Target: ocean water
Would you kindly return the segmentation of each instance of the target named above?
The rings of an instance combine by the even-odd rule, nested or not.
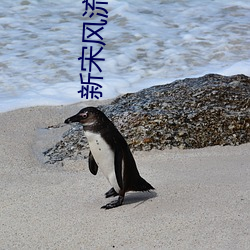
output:
[[[102,70],[102,74],[93,68],[93,73],[105,78],[97,82],[102,85],[103,97],[98,100],[116,97],[120,94],[136,91],[154,85],[167,83],[177,79],[200,76],[209,73],[215,73],[230,75],[242,73],[250,76],[250,0],[240,0],[153,0],[108,0],[108,23],[100,33],[106,44],[98,57],[105,58],[105,61],[98,63]],[[82,46],[90,46],[82,42],[82,22],[93,20],[82,16],[85,8],[81,1],[63,0],[59,1],[45,0],[20,0],[14,1],[2,0],[0,7],[0,112],[26,107],[40,105],[52,105],[67,104],[82,101],[78,92],[81,87],[79,72],[86,78],[88,72],[81,72],[81,63],[78,59],[81,55]],[[97,22],[101,17],[92,17]]]

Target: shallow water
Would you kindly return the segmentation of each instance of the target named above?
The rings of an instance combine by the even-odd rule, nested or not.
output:
[[[166,83],[176,79],[203,75],[207,73],[218,73],[229,75],[240,73],[250,75],[250,26],[249,22],[250,14],[250,1],[206,0],[202,1],[194,0],[187,1],[183,0],[176,1],[160,0],[151,1],[147,0],[137,2],[130,0],[124,1],[108,0],[108,23],[102,33],[106,45],[100,55],[106,61],[99,64],[103,71],[100,76],[105,77],[97,83],[102,85],[103,99],[115,97],[120,94],[128,92],[133,92],[153,85]],[[81,86],[79,76],[81,64],[78,59],[81,55],[81,47],[87,44],[81,42],[82,36],[82,22],[90,19],[81,17],[84,9],[80,1],[65,0],[56,2],[47,0],[33,1],[12,1],[2,0],[0,8],[0,68],[1,72],[0,87],[0,111],[5,111],[27,106],[67,104],[83,100],[78,92]]]

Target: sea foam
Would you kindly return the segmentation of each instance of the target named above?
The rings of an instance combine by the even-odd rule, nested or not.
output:
[[[243,1],[218,0],[212,1],[208,0],[172,1],[159,0],[151,1],[126,1],[108,0],[108,23],[105,27],[102,34],[106,44],[100,56],[106,59],[100,63],[104,79],[97,82],[102,85],[103,99],[112,98],[128,92],[134,92],[153,85],[168,83],[176,79],[200,76],[209,73],[218,73],[226,75],[241,74],[250,75],[250,53],[249,49],[250,39],[249,19],[250,3]],[[79,75],[81,71],[79,58],[81,54],[81,47],[86,45],[81,42],[82,34],[82,23],[87,20],[82,17],[83,7],[80,0],[74,2],[67,0],[54,2],[49,0],[35,1],[12,1],[2,0],[0,8],[0,30],[1,40],[0,63],[1,76],[0,85],[0,112],[37,105],[52,105],[67,104],[82,101],[78,92],[81,86]]]

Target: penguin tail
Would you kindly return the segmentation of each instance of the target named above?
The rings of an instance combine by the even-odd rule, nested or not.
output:
[[[145,191],[154,190],[154,187],[145,180],[140,176],[139,177],[133,186],[131,191]]]

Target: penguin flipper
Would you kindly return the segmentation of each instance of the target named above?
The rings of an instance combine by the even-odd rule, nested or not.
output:
[[[115,166],[115,173],[117,181],[118,184],[121,190],[123,189],[122,171],[122,150],[118,147],[116,147],[115,150],[114,164]]]
[[[89,168],[90,172],[94,175],[96,175],[98,171],[98,165],[97,165],[93,156],[90,150],[89,155],[89,160],[88,158]]]

